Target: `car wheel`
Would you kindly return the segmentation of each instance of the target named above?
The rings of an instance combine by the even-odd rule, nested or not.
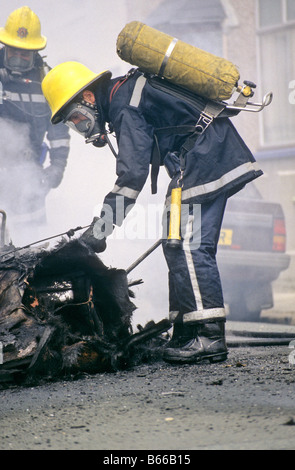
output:
[[[244,303],[240,302],[233,302],[229,304],[229,311],[228,320],[235,321],[248,321],[255,322],[260,320],[260,318],[261,310],[252,311],[248,310],[247,306]]]

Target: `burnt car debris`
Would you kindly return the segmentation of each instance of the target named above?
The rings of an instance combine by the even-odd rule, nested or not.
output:
[[[144,327],[139,325],[136,334],[132,330],[132,314],[136,308],[133,302],[132,286],[143,281],[128,282],[127,274],[123,269],[109,268],[104,265],[97,255],[77,239],[71,240],[62,239],[55,248],[49,251],[24,250],[5,260],[5,250],[0,262],[0,343],[2,347],[0,358],[0,385],[15,384],[31,384],[37,381],[75,375],[81,373],[92,373],[112,371],[128,367],[142,361],[147,361],[159,353],[166,340],[164,334],[171,326],[170,322],[165,319],[158,323],[150,322]]]

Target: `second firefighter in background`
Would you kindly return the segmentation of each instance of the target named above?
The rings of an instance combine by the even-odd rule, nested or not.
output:
[[[68,128],[62,123],[57,126],[53,126],[50,121],[50,109],[42,92],[41,83],[49,68],[42,58],[39,51],[46,47],[47,40],[41,33],[41,26],[38,16],[28,7],[22,7],[12,12],[7,19],[5,26],[0,29],[0,42],[4,45],[0,51],[0,89],[1,93],[0,110],[0,131],[1,135],[0,158],[0,208],[8,213],[8,223],[14,227],[20,241],[22,234],[46,223],[46,197],[51,189],[58,187],[62,181],[68,158],[70,138]]]

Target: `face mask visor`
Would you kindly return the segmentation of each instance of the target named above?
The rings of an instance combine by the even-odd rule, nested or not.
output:
[[[63,117],[63,121],[66,125],[72,129],[77,132],[85,138],[90,136],[95,125],[95,118],[94,114],[82,105],[78,103],[74,103],[68,107],[65,112]]]
[[[106,132],[104,128],[102,129],[98,121],[97,116],[97,111],[86,106],[80,103],[73,103],[72,105],[68,106],[63,114],[63,122],[69,127],[77,132],[81,135],[86,139],[86,143],[91,143],[97,147],[104,147],[107,143]]]
[[[35,53],[34,51],[27,50],[23,49],[19,49],[6,46],[4,56],[4,66],[13,73],[17,73],[21,74],[30,70],[34,67]]]

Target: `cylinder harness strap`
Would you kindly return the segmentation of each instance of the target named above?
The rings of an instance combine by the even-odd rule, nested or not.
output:
[[[134,75],[137,69],[133,68],[130,70],[129,70],[127,74],[119,79],[114,85],[110,93],[109,100],[110,104],[115,94],[118,90],[130,77]]]
[[[225,108],[225,104],[217,102],[208,102],[203,110],[200,114],[198,121],[195,126],[178,126],[161,128],[155,129],[154,140],[154,145],[151,164],[152,165],[151,174],[151,190],[152,194],[157,194],[157,179],[161,163],[161,157],[158,139],[158,134],[165,133],[185,134],[189,133],[190,134],[181,147],[179,154],[181,175],[179,181],[179,185],[181,185],[183,175],[186,163],[186,155],[194,146],[199,135],[203,134],[215,118],[219,116]]]
[[[115,94],[121,86],[122,85],[124,84],[129,77],[125,76],[117,81],[113,87],[110,94],[109,101],[111,102]]]

